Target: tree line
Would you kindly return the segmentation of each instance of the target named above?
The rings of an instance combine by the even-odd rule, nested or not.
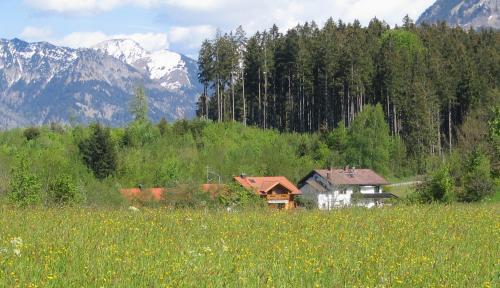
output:
[[[403,19],[403,26],[393,28],[378,19],[373,19],[366,28],[357,21],[346,23],[329,19],[322,28],[313,22],[297,26],[283,33],[275,26],[248,37],[242,27],[225,34],[219,31],[214,39],[208,39],[203,42],[198,59],[200,81],[205,88],[198,104],[198,116],[218,121],[238,121],[247,125],[293,132],[310,132],[333,129],[341,125],[349,128],[357,116],[368,105],[378,104],[382,107],[391,135],[404,140],[409,156],[440,155],[451,150],[458,141],[461,126],[471,111],[489,109],[498,103],[499,95],[498,88],[500,71],[500,32],[492,30],[468,31],[443,24],[416,26],[408,16]]]

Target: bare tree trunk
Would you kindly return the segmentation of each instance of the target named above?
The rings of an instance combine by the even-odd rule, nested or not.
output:
[[[299,127],[301,133],[303,129],[303,117],[304,117],[303,112],[303,108],[302,85],[302,77],[300,77],[299,84],[299,105],[299,111],[298,115]]]
[[[267,127],[267,107],[268,103],[267,92],[267,87],[268,83],[267,78],[267,71],[265,71],[264,74],[264,96],[263,119],[263,126],[265,130]]]
[[[232,100],[232,120],[234,123],[235,119],[235,101],[234,84],[234,80],[233,73],[231,73],[231,90],[232,96],[231,94]]]
[[[243,108],[243,123],[245,127],[247,125],[246,108],[246,103],[245,88],[245,84],[244,69],[242,69],[242,90]]]
[[[291,95],[291,72],[289,68],[288,86],[288,96],[290,103]],[[288,112],[289,112],[286,106],[288,105],[285,105],[285,112],[286,116],[285,121],[285,126],[286,128],[286,124],[289,120],[289,117]]]
[[[288,70],[288,105],[290,105],[290,107],[293,107],[292,94],[292,70],[291,72],[289,67]],[[292,124],[290,120],[290,115],[292,115],[291,110],[292,110],[291,108],[289,112],[286,106],[285,107],[285,125],[286,127],[286,122],[288,122],[289,128],[293,125]]]
[[[347,93],[347,126],[350,127],[351,115],[351,106],[350,101],[351,103],[350,92],[350,87],[348,84]]]
[[[340,98],[341,105],[341,116],[342,120],[340,120],[344,122],[344,126],[346,124],[345,105],[345,83],[344,83],[342,88],[341,93],[342,94]]]
[[[205,110],[204,112],[206,113],[202,113],[206,120],[207,118],[208,120],[208,103],[207,88],[207,84],[205,84],[204,87],[204,101],[203,105],[204,105]]]
[[[221,122],[221,108],[220,85],[219,77],[217,77],[217,104],[218,122]]]
[[[300,127],[302,133],[306,130],[307,130],[309,119],[309,111],[307,111],[308,107],[308,101],[307,101],[305,96],[304,79],[303,75],[300,76],[299,99],[299,106],[301,110],[299,110],[299,115],[301,112],[302,116],[302,122],[301,120]]]
[[[221,96],[222,101],[221,108],[221,117],[223,123],[225,121],[226,111],[226,102],[225,89],[225,85],[222,85]]]
[[[268,103],[267,98],[268,76],[267,61],[267,51],[266,44],[264,41],[264,100],[263,125],[265,130],[267,127],[267,107]]]
[[[324,119],[322,120],[326,122],[326,128],[328,129],[330,126],[330,119],[328,111],[329,111],[328,98],[328,73],[325,73],[325,87],[324,104],[323,106],[324,110],[322,117]]]
[[[437,122],[437,126],[436,124],[437,130],[437,137],[438,153],[441,157],[442,153],[441,140],[441,127],[440,122],[441,116],[439,110],[437,110],[437,117],[436,115]]]
[[[262,127],[261,107],[261,71],[259,67],[258,72],[258,117],[259,125]]]
[[[394,132],[394,136],[399,135],[399,132],[397,128],[397,117],[396,110],[396,106],[393,102],[393,118]]]
[[[274,75],[273,78],[273,109],[272,116],[273,122],[272,124],[273,128],[276,128],[277,124],[276,118],[277,114],[276,107],[276,75]]]
[[[451,108],[451,100],[449,100],[448,103],[448,134],[449,150],[451,153],[452,147],[452,125]]]
[[[394,130],[394,128],[392,124],[391,117],[390,104],[390,100],[388,92],[386,87],[386,95],[387,113],[387,119],[389,123],[389,126],[391,126],[391,131],[393,137],[395,135]]]

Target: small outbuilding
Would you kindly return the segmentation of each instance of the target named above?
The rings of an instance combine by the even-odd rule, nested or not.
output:
[[[244,175],[234,177],[234,180],[245,188],[252,190],[263,198],[265,198],[270,207],[280,209],[292,209],[296,207],[295,198],[296,196],[301,194],[300,190],[285,177],[281,176],[265,177],[251,177]]]
[[[127,188],[125,189],[121,189],[120,192],[122,196],[128,200],[152,201],[158,201],[162,200],[166,190],[165,188],[149,188],[145,189],[141,188]]]
[[[349,206],[363,206],[369,208],[384,205],[387,199],[396,198],[396,196],[390,193],[383,193],[382,186],[390,184],[387,180],[370,169],[357,169],[347,167],[343,169],[313,170],[299,182],[298,186],[304,198],[313,200],[321,210],[329,210],[333,208]]]

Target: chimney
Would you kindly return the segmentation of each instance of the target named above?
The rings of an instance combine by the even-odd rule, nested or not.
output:
[[[243,179],[244,179],[248,176],[244,173],[241,173],[240,177]]]

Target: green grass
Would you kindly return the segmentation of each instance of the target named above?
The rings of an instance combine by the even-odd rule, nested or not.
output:
[[[409,185],[405,186],[400,186],[388,187],[384,187],[383,190],[384,192],[391,193],[402,199],[406,198],[406,197],[415,191],[415,185]]]
[[[500,203],[500,187],[495,188],[497,189],[493,194],[493,195],[486,197],[487,198],[483,201],[486,203]]]
[[[136,213],[127,210],[67,208],[55,209],[15,209],[0,205],[0,247],[7,249],[0,254],[0,287],[238,287],[437,287],[498,287],[500,246],[499,241],[499,204],[490,205],[408,206],[370,210],[360,209],[346,209],[329,212],[300,212],[258,211],[238,213],[160,209],[142,210]],[[21,238],[23,245],[17,245],[21,256],[14,255],[12,240],[17,237]]]

